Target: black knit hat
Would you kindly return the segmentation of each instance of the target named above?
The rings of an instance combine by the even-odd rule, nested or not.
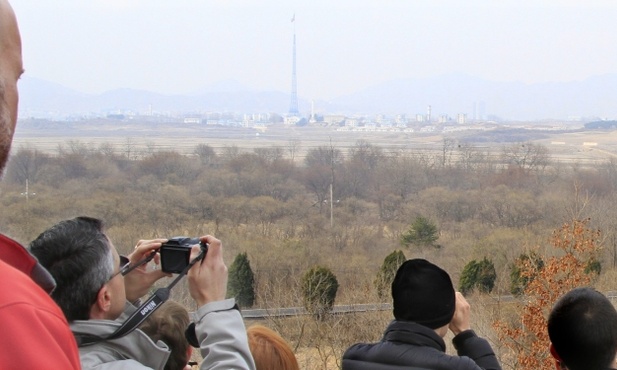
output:
[[[394,317],[398,320],[410,321],[435,329],[450,323],[455,311],[455,292],[450,278],[447,272],[424,259],[412,259],[403,263],[398,270],[392,284],[393,310]]]

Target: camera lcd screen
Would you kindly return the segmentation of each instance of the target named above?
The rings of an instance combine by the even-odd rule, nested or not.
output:
[[[190,259],[190,255],[191,249],[186,247],[164,246],[161,250],[161,259],[162,271],[170,273],[181,273],[186,267],[189,263]]]

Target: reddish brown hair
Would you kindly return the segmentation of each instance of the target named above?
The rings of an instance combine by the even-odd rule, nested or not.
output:
[[[250,350],[254,358],[257,370],[299,370],[299,366],[296,358],[289,344],[276,332],[262,325],[254,325],[248,328],[247,333]]]

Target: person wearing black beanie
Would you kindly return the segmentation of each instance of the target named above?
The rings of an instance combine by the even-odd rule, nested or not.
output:
[[[387,328],[383,338],[380,342],[368,344],[360,343],[353,345],[344,352],[342,364],[342,370],[393,370],[397,369],[450,370],[500,370],[501,367],[488,341],[477,336],[470,326],[470,306],[461,293],[455,291],[450,277],[446,271],[424,259],[412,259],[403,263],[398,269],[392,284],[393,313],[394,319]],[[451,356],[445,353],[446,347],[443,337],[447,334],[449,328],[455,336],[452,341],[458,356]]]

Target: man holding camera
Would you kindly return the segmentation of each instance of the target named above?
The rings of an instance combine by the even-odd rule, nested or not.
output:
[[[146,294],[158,279],[171,275],[159,269],[149,270],[147,262],[135,268],[152,254],[155,265],[160,263],[160,257],[157,253],[165,239],[141,240],[128,258],[120,257],[115,248],[104,232],[102,221],[87,217],[77,217],[57,224],[45,231],[30,244],[30,250],[57,280],[57,288],[51,295],[64,312],[76,337],[102,338],[96,341],[83,343],[80,349],[80,357],[83,368],[112,369],[163,369],[169,355],[168,347],[153,342],[139,329],[132,330],[127,334],[114,339],[104,339],[115,333],[127,318],[135,312],[138,299]],[[202,369],[254,369],[255,365],[250,353],[244,324],[233,299],[225,299],[227,280],[227,268],[223,262],[221,242],[210,235],[199,238],[201,242],[209,246],[204,258],[189,269],[187,274],[190,294],[199,307],[194,316],[196,338],[203,357]],[[192,246],[189,259],[194,260],[203,250],[198,246]],[[140,309],[142,314],[149,309],[148,305]]]

